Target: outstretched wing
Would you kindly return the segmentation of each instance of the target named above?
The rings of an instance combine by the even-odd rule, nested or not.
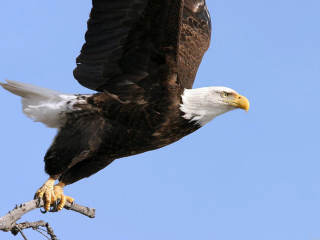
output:
[[[74,77],[85,87],[99,91],[107,91],[114,94],[121,95],[123,99],[130,99],[133,92],[150,91],[160,85],[164,78],[158,76],[161,71],[162,76],[164,66],[169,66],[169,70],[178,74],[178,81],[183,88],[191,88],[198,68],[205,52],[209,48],[211,30],[209,13],[204,0],[93,0],[93,6],[88,23],[88,29],[85,36],[86,43],[82,47],[81,53],[76,60],[77,66],[74,71]]]
[[[183,17],[182,17],[180,37],[178,54],[179,77],[181,84],[186,88],[192,88],[193,83],[195,79],[198,68],[202,60],[204,54],[207,50],[209,48],[211,36],[211,21],[208,9],[206,5],[205,0],[185,0],[184,3]]]

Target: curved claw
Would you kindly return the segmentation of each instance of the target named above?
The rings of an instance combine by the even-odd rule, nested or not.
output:
[[[35,194],[33,199],[36,200],[37,200],[36,206],[39,207],[41,200],[40,196],[39,198],[37,194],[38,193]]]
[[[37,200],[36,205],[36,207],[39,207],[41,203],[42,198],[38,197],[33,198]]]
[[[57,200],[53,202],[53,204],[52,209],[55,210],[56,210],[58,203],[57,205]]]
[[[61,198],[58,198],[57,201],[57,205],[59,205],[61,201]]]
[[[59,197],[57,200],[53,202],[53,206],[50,208],[49,212],[58,212],[58,209],[57,208],[61,201],[61,200]]]
[[[40,209],[41,213],[45,214],[46,213],[48,212],[45,210]]]
[[[53,207],[51,207],[49,211],[50,212],[57,212],[59,211],[55,208]]]
[[[70,207],[64,206],[64,208],[68,210],[72,209],[75,204],[75,201],[72,202]]]
[[[52,205],[49,211],[50,212],[56,212],[57,210],[57,201],[54,201],[53,203],[53,207]]]

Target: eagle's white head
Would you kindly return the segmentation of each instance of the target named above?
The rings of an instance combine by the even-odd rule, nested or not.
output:
[[[231,110],[237,109],[238,108],[246,110],[246,113],[249,109],[249,101],[245,97],[240,95],[235,91],[229,88],[225,87],[203,87],[205,88],[189,89],[185,89],[182,95],[182,103],[179,109],[184,113],[183,117],[188,120],[193,121],[197,124],[202,126],[209,122],[216,117]]]

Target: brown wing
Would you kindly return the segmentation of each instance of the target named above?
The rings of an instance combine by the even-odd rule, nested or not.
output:
[[[158,74],[164,74],[164,66],[168,66],[168,59],[170,59],[170,69],[178,74],[178,80],[183,88],[191,88],[198,68],[204,53],[209,46],[210,38],[210,17],[204,0],[93,0],[93,6],[88,23],[88,29],[85,36],[86,42],[83,46],[81,52],[76,61],[78,65],[74,71],[74,77],[84,86],[93,90],[102,91],[106,90],[111,93],[121,95],[123,99],[129,99],[137,92],[149,92],[149,96],[156,93],[155,89],[161,87],[161,81],[166,78]]]
[[[204,54],[207,50],[209,48],[211,35],[211,21],[210,17],[209,12],[206,5],[205,0],[184,0],[184,7],[181,30],[180,34],[179,55],[178,61],[179,65],[179,78],[182,85],[186,88],[192,88],[193,83],[195,79],[197,71],[202,59]]]

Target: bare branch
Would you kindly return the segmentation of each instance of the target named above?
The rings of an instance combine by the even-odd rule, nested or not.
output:
[[[30,222],[32,223],[26,222],[18,224],[16,224],[12,227],[11,231],[13,235],[16,235],[20,232],[24,238],[25,239],[27,239],[25,235],[24,235],[22,231],[23,229],[32,228],[35,230],[39,229],[39,227],[46,227],[47,229],[46,233],[47,232],[50,235],[51,239],[52,240],[57,240],[57,236],[54,234],[53,230],[50,226],[49,223],[47,223],[43,221],[39,221],[35,222]],[[48,238],[45,234],[44,236],[45,236]],[[41,234],[43,234],[42,232]]]
[[[26,213],[35,209],[40,208],[44,206],[44,203],[42,199],[37,207],[37,204],[38,200],[32,200],[19,206],[15,205],[17,206],[11,211],[7,214],[0,218],[0,230],[3,231],[10,231],[16,226],[16,222],[20,219],[22,215],[26,214]],[[68,201],[65,206],[66,210],[71,210],[82,214],[90,218],[94,218],[95,216],[95,209],[90,208],[76,204],[74,204],[71,208],[71,205]]]

